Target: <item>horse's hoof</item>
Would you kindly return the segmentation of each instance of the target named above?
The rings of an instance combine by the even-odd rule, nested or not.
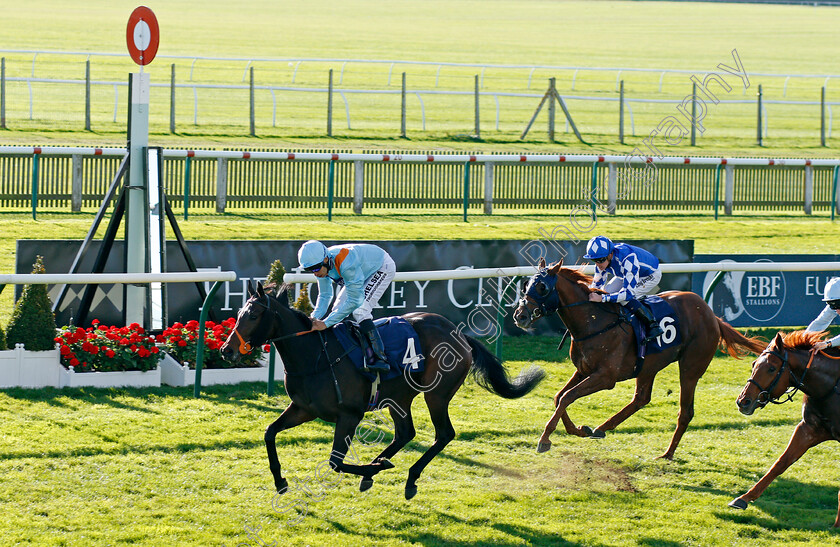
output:
[[[584,425],[580,428],[584,435],[584,436],[589,437],[593,436],[593,430],[588,426]]]
[[[373,486],[374,482],[372,478],[368,477],[363,477],[360,482],[360,484],[359,488],[360,492],[364,492],[371,488]]]
[[[596,429],[592,430],[591,433],[590,437],[596,439],[600,439],[605,438],[605,432],[596,428]]]
[[[741,498],[737,498],[728,504],[729,507],[741,510],[745,510],[748,506],[748,502],[747,502]]]
[[[285,494],[288,490],[288,483],[286,479],[282,478],[276,485],[277,493],[283,495],[281,494]]]
[[[406,500],[411,500],[417,493],[417,486],[410,486],[412,487],[407,486],[405,489],[405,496]]]
[[[539,453],[543,453],[548,451],[551,447],[552,443],[549,441],[547,442],[540,442],[538,443],[537,452]]]
[[[394,468],[395,466],[394,464],[387,459],[383,458],[376,461],[377,465],[381,467],[380,471]]]

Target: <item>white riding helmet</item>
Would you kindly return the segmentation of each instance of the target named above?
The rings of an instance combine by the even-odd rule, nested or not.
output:
[[[840,300],[840,277],[835,277],[830,280],[825,286],[823,302],[827,302],[836,300]]]
[[[328,256],[328,248],[322,243],[315,240],[311,240],[304,243],[298,251],[298,259],[301,266],[305,269],[309,269],[324,262]]]

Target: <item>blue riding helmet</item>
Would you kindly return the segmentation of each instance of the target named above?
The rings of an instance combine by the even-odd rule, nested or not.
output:
[[[309,269],[319,264],[322,264],[328,257],[328,248],[322,243],[315,240],[311,240],[304,243],[298,251],[298,259],[301,266],[305,269]]]
[[[588,242],[586,250],[587,251],[583,258],[588,260],[601,259],[607,257],[613,250],[614,246],[612,241],[608,238],[604,236],[595,236]]]

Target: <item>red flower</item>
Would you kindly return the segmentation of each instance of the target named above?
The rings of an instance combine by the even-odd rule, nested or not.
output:
[[[75,358],[72,358],[70,361],[70,365],[75,367],[76,366],[79,364],[79,360]]]
[[[112,358],[115,356],[115,352],[113,350],[109,349],[107,349],[105,353],[108,358]]]

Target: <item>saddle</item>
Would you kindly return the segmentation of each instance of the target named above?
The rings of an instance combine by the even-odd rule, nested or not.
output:
[[[647,333],[644,324],[630,311],[622,307],[621,311],[623,319],[630,323],[636,336],[637,346],[637,358],[633,377],[637,377],[641,369],[646,355],[659,353],[681,343],[681,339],[676,315],[672,307],[660,297],[655,295],[650,295],[638,299],[640,303],[648,309],[663,330],[663,334],[645,344],[640,343],[646,338]]]
[[[386,381],[402,375],[406,367],[410,367],[410,372],[420,372],[424,370],[425,358],[419,353],[420,347],[419,337],[413,327],[403,318],[394,316],[375,320],[374,324],[377,328],[385,348],[385,353],[390,369],[387,373],[381,373],[379,377],[380,381]],[[364,369],[364,335],[360,330],[358,324],[350,320],[346,320],[333,326],[333,330],[339,342],[359,372],[371,381],[375,381],[377,375]]]

